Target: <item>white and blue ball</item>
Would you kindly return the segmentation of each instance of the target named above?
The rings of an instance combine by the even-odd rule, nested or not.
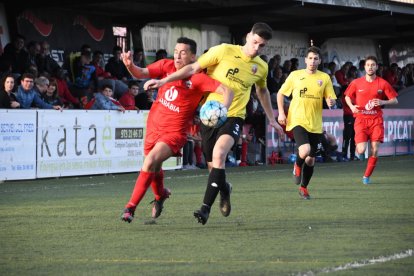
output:
[[[202,106],[200,110],[200,119],[203,124],[208,127],[216,128],[221,126],[222,125],[223,125],[227,118],[227,109],[223,104],[218,101],[212,100],[205,102]]]

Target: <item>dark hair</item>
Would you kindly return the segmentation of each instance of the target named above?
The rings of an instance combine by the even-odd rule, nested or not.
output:
[[[139,81],[133,80],[131,81],[129,81],[128,86],[130,88],[133,86],[138,86],[139,88]]]
[[[16,86],[16,80],[13,74],[9,73],[5,75],[1,78],[1,84],[0,91],[5,91],[5,82],[7,78],[13,78],[14,82],[15,80],[15,86],[14,84],[13,91]]]
[[[308,48],[306,54],[306,58],[308,55],[308,54],[312,52],[312,53],[317,54],[320,58],[321,56],[321,52],[320,48],[319,48],[315,46],[312,46]]]
[[[35,78],[33,74],[29,73],[24,73],[21,78],[21,80],[25,80],[23,79],[28,78],[34,80]]]
[[[181,43],[186,44],[190,46],[190,52],[194,54],[198,53],[197,52],[197,45],[195,41],[186,37],[181,37],[177,39],[177,43]]]
[[[113,49],[113,53],[119,51],[121,51],[122,53],[122,48],[119,46],[114,46]]]
[[[251,30],[252,33],[257,35],[266,40],[270,40],[272,37],[272,29],[268,24],[261,22],[259,22],[254,24]]]
[[[102,91],[106,89],[104,88],[108,88],[111,89],[112,93],[113,91],[113,86],[109,84],[106,84],[102,85],[101,89]]]
[[[157,51],[155,55],[155,60],[158,61],[158,60],[166,58],[168,55],[166,50],[164,49],[161,49],[157,50]]]
[[[368,60],[373,60],[378,66],[378,62],[376,57],[374,56],[368,56],[365,58],[365,62]]]
[[[94,57],[98,55],[102,55],[103,56],[104,55],[102,51],[98,50],[95,50],[93,53],[93,55]]]

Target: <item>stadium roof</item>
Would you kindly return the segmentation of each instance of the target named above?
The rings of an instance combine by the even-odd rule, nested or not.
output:
[[[309,34],[311,39],[318,43],[330,38],[339,37],[362,37],[374,39],[384,43],[401,43],[414,42],[414,0],[395,0],[391,1],[379,0],[248,0],[140,0],[133,1],[99,0],[86,1],[82,0],[63,0],[52,2],[48,0],[24,1],[16,0],[5,2],[6,10],[11,9],[18,13],[23,9],[53,8],[62,13],[66,11],[87,13],[91,13],[112,18],[113,24],[139,28],[150,22],[186,22],[228,26],[233,33],[240,31],[244,35],[252,23],[262,21],[272,26],[274,30],[293,32],[300,32]]]

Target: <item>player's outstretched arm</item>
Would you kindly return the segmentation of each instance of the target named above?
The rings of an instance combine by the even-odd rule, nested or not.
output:
[[[198,63],[199,62],[195,62],[185,66],[179,70],[175,72],[160,80],[153,80],[149,82],[147,87],[143,87],[147,90],[148,89],[154,89],[158,88],[167,83],[172,81],[185,79],[196,73],[200,72],[202,69]]]
[[[147,68],[142,68],[137,66],[133,63],[132,54],[129,50],[128,52],[125,52],[121,53],[121,58],[128,71],[129,71],[132,76],[138,79],[142,79],[149,78],[149,72]]]
[[[223,104],[227,109],[227,110],[229,109],[231,104],[234,97],[234,93],[233,90],[232,90],[226,86],[222,84],[216,89],[216,91],[215,92],[223,95]]]
[[[267,88],[268,87],[260,87],[256,85],[256,93],[259,100],[262,106],[269,121],[269,123],[277,132],[280,137],[283,135],[283,130],[281,126],[277,123],[274,116],[272,107],[271,103],[270,94]]]

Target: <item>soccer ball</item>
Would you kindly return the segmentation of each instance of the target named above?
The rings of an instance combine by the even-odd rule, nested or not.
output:
[[[204,103],[200,110],[200,119],[203,124],[208,127],[211,127],[216,128],[221,126],[226,121],[227,117],[227,108],[221,103],[217,101],[212,100]]]

